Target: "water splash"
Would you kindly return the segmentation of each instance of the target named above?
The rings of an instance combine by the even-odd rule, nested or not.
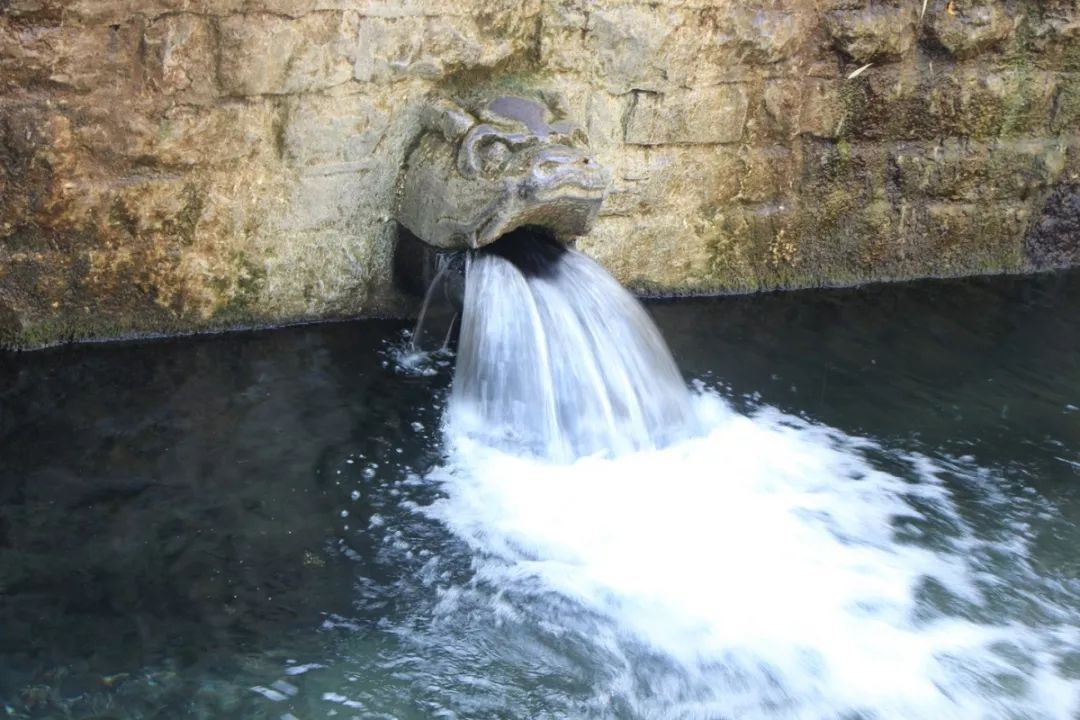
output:
[[[407,376],[424,377],[434,376],[451,368],[454,362],[454,354],[448,345],[429,349],[420,348],[414,337],[414,331],[404,330],[398,339],[385,342],[380,352],[383,366],[392,369],[396,373]]]
[[[958,476],[968,472],[978,485],[978,515],[995,500],[995,476],[892,450],[763,406],[742,415],[710,391],[689,392],[649,315],[605,271],[578,254],[547,243],[519,243],[476,255],[470,263],[456,373],[446,427],[447,462],[427,476],[445,495],[417,512],[444,525],[466,546],[473,577],[464,582],[443,569],[454,564],[449,548],[433,553],[423,572],[439,596],[429,616],[396,629],[404,645],[417,647],[416,677],[470,678],[477,688],[501,684],[499,693],[434,692],[430,702],[442,712],[471,717],[529,715],[534,717],[898,719],[1071,718],[1080,710],[1080,596],[1032,563],[1025,527],[1000,514],[999,526],[977,528],[953,495]]]
[[[705,433],[662,449],[556,465],[502,451],[463,435],[451,435],[451,462],[433,475],[447,494],[427,511],[471,546],[477,576],[468,588],[448,588],[440,612],[453,619],[486,604],[494,620],[525,634],[532,625],[554,645],[576,647],[606,673],[594,682],[590,717],[671,718],[1070,718],[1080,709],[1080,680],[1069,667],[1080,650],[1076,597],[1051,620],[999,612],[1004,597],[1048,583],[1030,567],[1025,537],[1007,531],[1007,541],[987,537],[965,521],[937,464],[919,456],[890,458],[900,474],[879,470],[870,458],[887,452],[875,444],[765,407],[748,418],[708,391],[694,400]],[[920,538],[919,527],[935,527],[933,537]]]
[[[512,238],[501,241],[514,243],[472,256],[468,266],[462,326],[449,420],[455,430],[497,446],[562,461],[593,454],[613,455],[662,446],[696,429],[687,388],[657,328],[640,304],[599,265],[574,250],[562,249],[541,238]]]
[[[426,291],[413,331],[403,331],[400,341],[389,343],[383,350],[384,366],[391,367],[400,374],[415,376],[433,376],[452,365],[454,355],[451,344],[459,316],[460,298],[455,298],[455,293],[461,293],[460,276],[463,260],[459,256],[438,255],[438,267]]]

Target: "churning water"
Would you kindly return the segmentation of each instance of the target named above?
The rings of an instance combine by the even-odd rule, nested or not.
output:
[[[879,469],[880,446],[767,409],[742,416],[711,392],[701,392],[694,406],[706,434],[665,448],[612,459],[589,458],[567,467],[519,457],[456,436],[450,465],[432,476],[443,482],[448,496],[427,509],[473,548],[476,582],[487,589],[492,622],[536,623],[552,641],[575,646],[608,671],[578,716],[662,718],[1073,718],[1078,710],[1080,636],[1074,583],[1065,605],[1044,594],[1029,560],[1024,522],[1009,521],[998,533],[984,537],[966,521],[939,475],[958,470],[913,454],[894,458],[890,472]],[[448,587],[439,612],[447,617],[459,611],[458,588]],[[980,493],[998,493],[992,481],[978,483]]]
[[[1012,539],[981,539],[961,516],[938,475],[946,469],[914,453],[892,459],[902,470],[883,471],[873,461],[883,450],[874,443],[765,408],[746,417],[700,385],[692,398],[658,330],[638,302],[600,267],[583,255],[540,242],[479,255],[469,265],[462,333],[447,426],[451,460],[427,479],[441,482],[447,496],[422,511],[442,521],[473,550],[474,587],[488,586],[494,620],[532,618],[553,638],[569,638],[609,669],[579,713],[685,718],[881,718],[1070,717],[1080,710],[1075,661],[1080,645],[1078,614],[1033,596],[1043,627],[1032,628],[1023,614],[986,623],[986,611],[1000,599],[1000,568],[1007,562],[1016,580],[1029,581],[1022,525]],[[447,587],[438,612],[458,613],[460,588]],[[932,543],[924,542],[926,528],[939,529]]]
[[[395,327],[368,323],[149,345],[84,348],[0,360],[0,510],[0,705],[13,717],[461,718],[1076,719],[1080,702],[1080,276],[1004,279],[757,298],[683,301],[650,308],[691,382],[683,384],[647,315],[597,270],[570,253],[557,276],[514,256],[477,257],[470,274],[456,378],[438,362],[411,376],[393,372]]]

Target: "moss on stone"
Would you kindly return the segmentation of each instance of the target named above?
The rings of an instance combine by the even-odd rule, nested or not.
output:
[[[1075,73],[1061,75],[1053,105],[1053,115],[1051,119],[1051,130],[1056,133],[1075,132],[1080,128],[1080,74]]]
[[[175,220],[175,229],[183,244],[189,246],[193,245],[195,241],[195,234],[198,223],[201,218],[205,204],[205,193],[198,188],[194,183],[187,183],[184,187],[183,193],[184,203],[182,208]]]
[[[243,253],[233,252],[230,257],[228,276],[216,278],[216,287],[224,301],[213,313],[213,321],[220,323],[228,323],[248,321],[259,317],[259,308],[261,296],[266,284],[266,270]]]

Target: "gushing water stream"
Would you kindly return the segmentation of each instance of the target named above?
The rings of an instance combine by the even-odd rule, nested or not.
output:
[[[650,718],[1072,718],[1080,708],[1075,658],[1080,646],[1077,613],[1031,596],[1019,604],[1027,609],[987,620],[999,604],[1002,573],[1021,584],[1034,578],[1022,535],[1005,540],[980,536],[963,518],[938,476],[947,470],[914,453],[894,458],[889,472],[875,462],[885,451],[873,443],[767,409],[747,418],[708,391],[689,392],[661,337],[642,307],[600,267],[580,254],[541,243],[477,254],[469,265],[461,339],[448,419],[449,462],[428,477],[442,484],[447,496],[423,512],[441,521],[472,548],[475,579],[468,586],[445,586],[436,616],[446,619],[486,606],[494,622],[525,626],[603,667],[572,716]],[[929,545],[921,541],[928,527],[940,534]]]
[[[564,461],[591,454],[617,455],[661,446],[696,431],[689,392],[657,328],[638,302],[593,260],[537,237],[504,239],[511,244],[473,256],[467,271],[465,305],[450,414],[453,429],[512,451],[528,451],[540,457]]]

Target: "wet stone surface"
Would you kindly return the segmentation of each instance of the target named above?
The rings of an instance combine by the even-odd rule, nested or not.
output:
[[[1036,266],[1042,268],[1056,268],[1067,267],[1076,263],[1080,257],[1080,185],[1068,185],[1056,189],[1047,202],[1042,215],[1036,223],[1027,239],[1026,248],[1028,255]]]

